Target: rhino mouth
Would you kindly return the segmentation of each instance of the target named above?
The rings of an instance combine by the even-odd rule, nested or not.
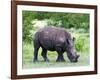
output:
[[[77,56],[69,60],[72,62],[78,62],[79,55],[77,55]]]

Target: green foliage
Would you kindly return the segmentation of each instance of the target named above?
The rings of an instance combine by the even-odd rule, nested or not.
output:
[[[32,40],[32,36],[34,31],[36,31],[36,29],[38,28],[34,27],[35,23],[33,25],[32,21],[37,20],[37,21],[40,20],[46,20],[47,26],[51,26],[62,27],[66,29],[70,29],[73,28],[78,30],[79,29],[80,29],[84,32],[89,32],[89,14],[74,13],[64,13],[58,12],[60,13],[54,12],[42,12],[36,11],[38,12],[34,11],[36,12],[32,11],[24,11],[22,12],[23,20],[23,41],[29,42],[29,44]]]
[[[85,36],[82,35],[78,37],[75,43],[75,47],[78,52],[85,52],[83,53],[89,52],[89,36],[88,38],[86,34]]]
[[[32,22],[32,20],[34,20],[36,16],[36,15],[35,11],[34,13],[30,11],[23,11],[22,14],[23,18],[22,22],[23,20],[23,41],[28,42],[30,43],[32,40],[32,36],[33,36],[32,32],[34,29],[33,25],[34,25]],[[32,30],[32,31],[31,32],[31,30]]]
[[[83,38],[79,38],[76,42],[75,47],[77,51],[82,51],[83,50],[84,40]]]

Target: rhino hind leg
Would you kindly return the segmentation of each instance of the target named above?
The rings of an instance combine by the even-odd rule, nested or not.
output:
[[[34,56],[33,62],[37,62],[38,60],[38,51],[40,47],[39,41],[36,39],[34,41],[34,54],[33,52]]]
[[[34,57],[33,62],[37,62],[38,60],[38,54],[39,46],[38,48],[34,48]]]
[[[56,49],[56,50],[58,54],[58,56],[56,62],[65,62],[65,58],[64,60],[62,49],[60,47]]]
[[[41,54],[44,60],[44,61],[48,62],[49,60],[47,57],[47,50],[43,48],[42,49],[42,53]]]

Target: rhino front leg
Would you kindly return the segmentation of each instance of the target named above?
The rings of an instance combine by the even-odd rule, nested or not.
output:
[[[59,54],[58,52],[58,56],[56,62],[65,62],[65,59],[63,58],[63,54]]]
[[[47,57],[47,50],[43,48],[42,49],[42,53],[41,54],[44,60],[45,61],[49,61]]]
[[[59,47],[55,50],[57,50],[58,56],[56,62],[64,62],[65,61],[63,55],[62,49]]]

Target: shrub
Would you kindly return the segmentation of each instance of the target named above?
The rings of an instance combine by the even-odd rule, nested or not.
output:
[[[89,51],[89,37],[85,36],[84,37],[80,36],[79,36],[75,42],[75,47],[78,52],[84,52],[85,53]]]

